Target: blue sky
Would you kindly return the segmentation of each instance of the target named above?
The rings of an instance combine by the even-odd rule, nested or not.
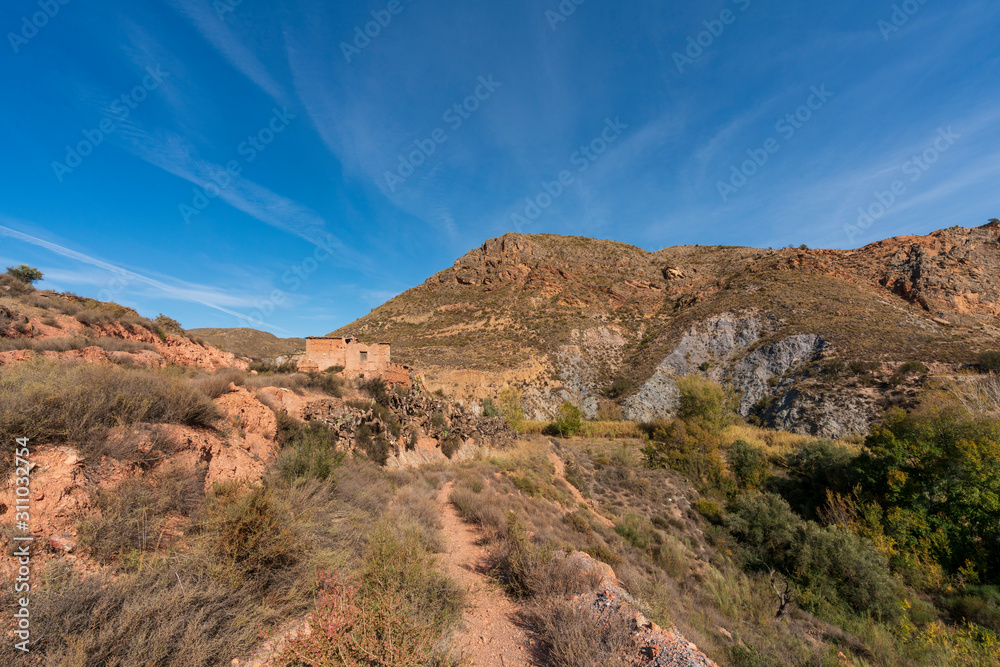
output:
[[[183,0],[146,1],[14,0],[1,9],[0,103],[0,262],[36,265],[47,274],[43,286],[118,301],[151,316],[167,312],[188,328],[254,326],[282,335],[323,335],[422,281],[486,239],[514,230],[623,240],[650,250],[678,244],[855,247],[890,236],[981,224],[1000,215],[1000,2],[927,0],[821,3],[750,0],[615,3],[604,0],[381,0],[374,2]]]

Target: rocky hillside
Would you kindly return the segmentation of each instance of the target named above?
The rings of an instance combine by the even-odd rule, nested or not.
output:
[[[974,228],[954,227],[927,235],[892,238],[857,250],[763,249],[714,246],[681,246],[650,252],[627,244],[576,237],[507,234],[465,254],[452,266],[335,333],[392,343],[394,360],[422,370],[429,387],[480,400],[511,384],[523,387],[530,416],[546,420],[565,399],[581,405],[588,416],[623,411],[625,418],[644,420],[671,415],[676,397],[675,377],[702,372],[739,390],[740,413],[797,432],[835,436],[864,431],[885,406],[910,402],[928,375],[952,373],[974,362],[981,352],[1000,347],[1000,223]]]
[[[259,360],[270,360],[293,357],[305,352],[305,340],[301,338],[279,338],[270,333],[249,328],[203,328],[186,330],[188,334],[202,339],[214,346],[237,355]]]

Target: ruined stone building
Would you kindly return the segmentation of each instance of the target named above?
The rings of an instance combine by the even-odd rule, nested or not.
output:
[[[303,372],[321,372],[333,367],[342,367],[341,376],[362,379],[380,377],[390,384],[411,384],[409,367],[391,363],[390,356],[390,346],[384,343],[372,344],[364,343],[352,338],[307,337],[306,342],[306,353],[298,368]]]

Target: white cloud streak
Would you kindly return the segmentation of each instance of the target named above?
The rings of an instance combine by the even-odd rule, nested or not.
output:
[[[223,306],[219,302],[232,301],[231,297],[215,292],[203,287],[186,286],[178,287],[116,265],[100,259],[16,230],[0,224],[0,234],[43,248],[61,256],[108,271],[124,281],[139,283],[152,287],[171,299],[199,304],[235,317],[243,321],[254,322],[247,316]],[[0,219],[8,223],[14,222],[4,217]],[[269,327],[281,331],[285,331],[277,327]]]

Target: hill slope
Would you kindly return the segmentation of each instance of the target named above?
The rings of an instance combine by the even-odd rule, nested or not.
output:
[[[186,330],[188,334],[199,337],[219,348],[240,356],[245,356],[257,359],[272,359],[283,356],[289,356],[304,352],[305,348],[305,340],[301,338],[279,338],[270,333],[249,328],[202,328]]]
[[[603,396],[613,397],[629,418],[644,420],[671,415],[676,397],[675,377],[699,372],[734,385],[741,393],[740,410],[783,428],[834,436],[865,430],[883,406],[910,401],[922,380],[896,372],[905,361],[920,361],[937,373],[952,373],[1000,341],[1000,224],[974,228],[955,227],[925,236],[897,237],[856,250],[763,249],[685,245],[651,253],[623,243],[574,237],[508,234],[467,253],[448,268],[333,334],[391,342],[395,360],[423,370],[429,384],[465,396],[484,399],[510,384],[523,386],[530,415],[547,419],[565,399],[580,404],[589,415],[597,414]]]

